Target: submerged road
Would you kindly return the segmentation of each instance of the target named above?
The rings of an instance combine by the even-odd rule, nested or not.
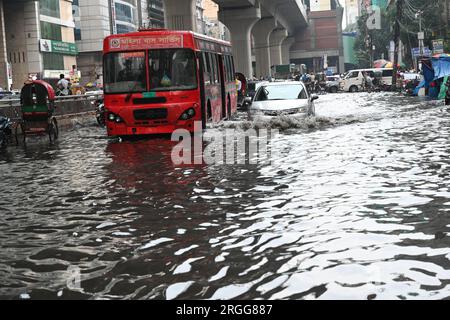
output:
[[[117,142],[106,140],[104,131],[94,125],[64,132],[59,143],[51,147],[46,140],[30,140],[27,148],[12,146],[0,158],[0,298],[31,299],[107,298],[112,299],[300,299],[440,299],[450,297],[450,110],[442,104],[382,93],[322,95],[316,105],[317,118],[306,122],[278,120],[268,125],[285,129],[271,142],[281,147],[281,152],[269,163],[254,165],[210,165],[173,167],[170,156],[174,143],[163,139]],[[247,127],[254,125],[242,119],[226,126]],[[222,127],[211,129],[220,133]]]

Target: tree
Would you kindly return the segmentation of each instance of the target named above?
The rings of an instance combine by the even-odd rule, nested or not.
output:
[[[381,30],[369,30],[367,26],[368,14],[365,10],[357,20],[358,37],[357,35],[354,49],[358,60],[359,67],[364,68],[370,67],[371,61],[372,46],[376,46],[373,55],[374,60],[380,59],[384,56],[386,59],[388,55],[389,44],[392,38],[391,21],[393,21],[392,15],[392,11],[384,9],[381,9]]]
[[[422,20],[422,30],[425,34],[424,46],[432,49],[432,40],[440,38],[449,39],[450,36],[448,28],[447,15],[445,10],[448,0],[427,1],[419,0],[405,0],[404,7],[400,20],[400,39],[406,48],[405,53],[405,63],[410,66],[413,64],[411,49],[418,47],[419,17],[418,12]],[[374,59],[381,58],[382,54],[388,58],[388,49],[390,42],[393,38],[392,27],[395,21],[395,5],[396,1],[392,1],[390,6],[385,9],[381,9],[381,20],[382,29],[378,30],[368,31],[366,23],[368,16],[367,12],[363,12],[358,20],[358,36],[355,45],[355,51],[358,58],[360,67],[367,67],[370,63],[370,39],[375,46]],[[450,50],[450,44],[447,40],[447,50]]]
[[[447,34],[447,25],[443,14],[445,11],[445,0],[432,1],[414,0],[405,0],[405,7],[402,13],[401,25],[401,33],[400,38],[407,49],[405,53],[407,62],[412,65],[412,58],[411,49],[419,46],[418,40],[419,24],[419,19],[422,19],[422,30],[425,36],[424,46],[432,49],[432,40],[440,38],[446,38]]]

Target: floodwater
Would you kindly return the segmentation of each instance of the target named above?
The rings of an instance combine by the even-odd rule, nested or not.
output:
[[[269,142],[281,148],[268,162],[243,165],[225,165],[213,164],[173,166],[171,151],[175,143],[165,138],[118,142],[105,139],[103,130],[92,124],[63,133],[59,142],[51,147],[45,139],[30,140],[27,146],[10,147],[0,158],[0,298],[7,299],[404,299],[441,299],[450,297],[450,110],[441,104],[383,93],[322,95],[316,104],[317,118],[301,121],[281,118],[265,123],[247,122],[243,113],[236,121],[211,129],[216,135],[228,127],[242,129],[258,127],[278,128],[282,131]]]

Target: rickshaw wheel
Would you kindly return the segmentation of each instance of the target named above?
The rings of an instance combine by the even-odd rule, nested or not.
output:
[[[51,143],[55,142],[58,138],[59,134],[59,130],[57,122],[55,118],[53,118],[50,120],[48,132],[49,136],[50,142]]]

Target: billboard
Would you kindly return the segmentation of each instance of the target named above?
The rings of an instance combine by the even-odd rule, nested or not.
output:
[[[327,0],[310,0],[310,8],[311,12],[318,11],[326,11],[331,10],[331,1]]]
[[[442,39],[432,40],[433,50],[433,54],[439,54],[444,53],[444,40]]]

